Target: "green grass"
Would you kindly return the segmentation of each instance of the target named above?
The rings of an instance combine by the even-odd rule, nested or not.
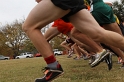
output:
[[[111,71],[108,71],[106,63],[102,62],[99,66],[92,68],[88,65],[88,60],[82,60],[84,59],[78,60],[74,60],[71,58],[67,58],[67,55],[63,55],[65,56],[57,56],[57,59],[61,64],[62,65],[64,70],[64,74],[60,77],[53,81],[54,82],[124,82],[124,69],[120,69],[118,68],[122,65],[118,64],[117,63],[117,57],[113,56],[113,67]],[[21,59],[4,60],[0,60],[0,82],[34,82],[35,78],[38,78],[42,76],[43,75],[42,68],[47,65],[46,64],[42,57],[37,58]]]

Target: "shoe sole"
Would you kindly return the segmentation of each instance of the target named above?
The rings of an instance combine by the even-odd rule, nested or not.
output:
[[[94,67],[100,64],[109,53],[110,52],[106,52],[106,54],[104,55],[95,63],[92,65],[91,63],[91,67]]]
[[[62,72],[62,73],[52,79],[52,80],[46,82],[50,82],[54,80],[58,77],[64,74],[64,72]]]

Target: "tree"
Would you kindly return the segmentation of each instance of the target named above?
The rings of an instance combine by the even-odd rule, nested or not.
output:
[[[123,20],[122,19],[124,16],[124,0],[120,0],[120,3],[119,1],[115,1],[113,4],[113,10],[115,14],[116,14],[119,19],[119,20]]]
[[[33,44],[30,40],[31,39],[26,39],[28,40],[25,40],[24,44],[23,42],[24,46],[21,52],[28,51],[33,53],[37,53],[38,52],[36,48],[35,48]]]
[[[16,20],[11,24],[6,24],[6,25],[1,27],[0,32],[0,39],[1,37],[0,44],[0,54],[6,55],[9,56],[14,56],[14,55],[16,56],[23,52],[28,52],[26,51],[31,52],[35,53],[38,52],[30,40],[25,33],[25,31],[24,33],[22,29],[22,25],[24,21],[23,19],[20,23],[18,20]],[[51,41],[53,48],[57,48],[61,50],[63,49],[59,46],[62,41],[60,38],[59,40],[57,36],[56,38],[55,38]],[[50,24],[49,24],[45,26],[41,31],[43,34],[45,33],[48,28],[49,28]]]
[[[0,40],[1,38],[0,43],[0,54],[4,55],[8,55],[12,54],[11,50],[9,49],[7,45],[5,45],[5,39],[3,35],[4,34],[0,32]]]
[[[5,54],[14,55],[18,55],[20,50],[23,46],[23,43],[27,38],[26,34],[23,32],[21,28],[22,28],[22,23],[24,22],[18,22],[17,20],[11,24],[7,24],[1,28],[0,33],[1,39],[0,44],[0,48],[3,48],[3,51],[1,53]]]

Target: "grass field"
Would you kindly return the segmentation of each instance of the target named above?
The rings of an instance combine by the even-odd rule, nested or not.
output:
[[[117,57],[113,56],[113,67],[111,71],[108,71],[106,63],[103,62],[98,66],[94,68],[91,68],[88,64],[88,60],[82,60],[84,59],[78,60],[74,60],[71,58],[67,58],[67,56],[65,55],[61,56],[57,56],[57,60],[62,64],[64,70],[64,74],[60,77],[53,81],[54,82],[124,82],[124,69],[120,69],[118,68],[122,65],[118,64],[117,63]],[[35,78],[38,78],[42,76],[43,74],[42,68],[45,66],[46,66],[46,64],[43,59],[44,58],[40,57],[38,58],[20,59],[4,60],[0,60],[0,82],[34,82]]]

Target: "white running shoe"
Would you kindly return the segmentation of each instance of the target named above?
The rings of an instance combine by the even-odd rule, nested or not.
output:
[[[108,52],[104,49],[103,50],[103,51],[99,53],[98,52],[95,56],[95,61],[91,63],[91,67],[94,67],[100,64],[100,62],[110,53]]]

